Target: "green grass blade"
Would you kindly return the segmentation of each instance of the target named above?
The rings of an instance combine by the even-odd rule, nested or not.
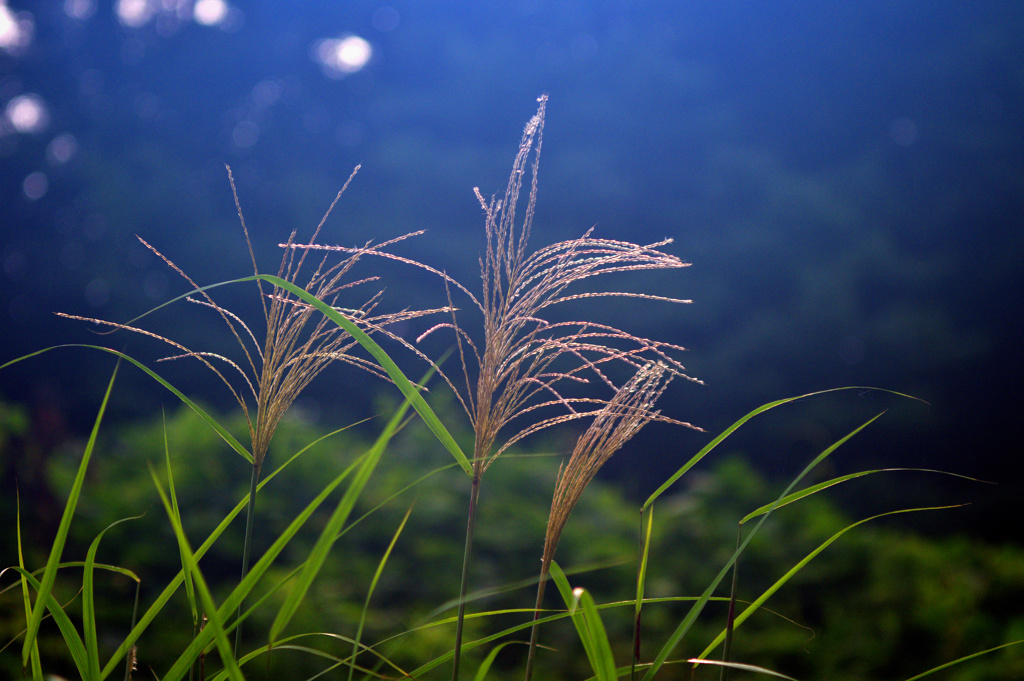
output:
[[[642,681],[651,681],[674,649],[689,630],[713,593],[738,558],[781,500],[791,493],[793,489],[803,478],[841,445],[867,425],[880,417],[881,412],[817,455],[789,484],[765,514],[761,516],[757,523],[692,607],[689,612],[661,649],[644,676]]]
[[[410,404],[410,400],[406,400],[390,420],[372,447],[364,456],[354,478],[345,492],[310,552],[297,581],[282,604],[271,626],[269,637],[271,644],[275,641],[294,615],[326,560],[327,556],[381,458],[386,447],[397,430]]]
[[[134,365],[162,385],[196,413],[201,418],[235,451],[249,462],[253,463],[252,455],[222,426],[211,416],[181,392],[155,372],[130,356],[116,350],[102,346],[86,344],[65,344],[42,349],[8,362],[0,367],[2,369],[8,366],[55,349],[64,348],[84,348],[102,351],[116,356]]]
[[[24,558],[21,530],[20,505],[20,490],[16,490],[16,536],[18,556],[18,565],[22,570],[26,570]],[[43,681],[43,676],[37,640],[32,646],[30,653],[31,671],[33,681]],[[23,604],[25,610],[26,622],[30,619],[32,607],[28,581],[23,576],[19,581],[21,588]]]
[[[353,677],[356,660],[367,613],[369,609],[370,600],[375,590],[388,559],[394,548],[412,512],[412,506],[410,506],[393,536],[379,563],[370,583],[353,644],[352,664],[349,668],[349,680]]]
[[[693,658],[686,661],[695,665],[713,665],[728,669],[735,669],[785,679],[789,681],[798,681],[792,677],[759,666],[748,664],[696,658]]]
[[[316,308],[344,330],[358,342],[374,357],[438,439],[452,455],[467,474],[472,476],[472,465],[457,443],[423,398],[417,387],[413,385],[386,353],[373,339],[349,319],[308,292],[285,280],[271,275],[257,275],[248,279],[261,279],[290,292]]]
[[[755,612],[773,595],[803,568],[829,546],[851,530],[870,521],[883,517],[912,512],[949,509],[958,507],[959,505],[952,506],[928,507],[895,510],[875,515],[853,523],[836,533],[812,551],[789,570],[755,600],[748,605],[735,619],[733,623],[734,631]],[[726,632],[722,631],[697,657],[706,658],[726,638]]]
[[[217,647],[222,662],[232,681],[245,681],[234,655],[226,633],[222,613],[218,610],[203,576],[198,567],[179,518],[174,512],[172,504],[163,488],[155,471],[151,467],[150,472],[161,500],[167,513],[179,545],[179,549],[184,559],[186,571],[192,575],[199,597],[208,618],[204,631],[212,630],[212,637]]]
[[[905,681],[916,681],[948,668],[978,657],[989,654],[1008,647],[1017,645],[1024,644],[1024,639],[1005,643],[995,647],[973,653],[943,664],[908,679]]]
[[[184,580],[183,572],[179,572],[164,589],[144,614],[115,652],[103,670],[102,677],[106,678],[113,670],[114,666],[120,662],[142,634],[162,610]],[[201,546],[195,552],[195,560],[199,561],[247,505],[249,496],[247,493],[208,536]],[[317,443],[345,429],[341,428],[319,438],[294,454],[260,482],[258,489],[266,485],[302,454]],[[335,485],[340,483],[352,468],[352,466],[335,481]]]
[[[109,525],[100,532],[90,545],[83,566],[83,633],[89,673],[87,678],[98,680],[100,676],[99,651],[96,622],[94,570],[96,566],[95,557],[101,540],[106,532],[113,527],[123,522],[140,517],[121,519]]]
[[[181,516],[176,493],[170,458],[166,427],[166,419],[164,414],[163,427],[165,462],[167,472],[168,492],[171,501],[173,513],[177,523],[181,524]],[[190,607],[194,627],[198,625],[199,619],[199,613],[191,574],[185,567],[184,555],[180,556],[183,571],[186,599]]]
[[[940,470],[921,468],[886,468],[884,469],[874,469],[852,473],[835,478],[813,485],[791,494],[779,502],[776,508],[780,508],[833,486],[858,478],[877,473],[882,473],[906,471],[934,473],[951,476],[975,482],[987,482],[972,477]],[[741,525],[754,518],[765,513],[772,504],[767,504],[751,512],[740,521]]]
[[[522,642],[516,641],[506,641],[493,648],[484,659],[478,669],[473,681],[485,681],[487,674],[500,651],[509,645]]]
[[[782,405],[806,398],[840,391],[855,390],[877,391],[921,402],[928,403],[913,396],[890,390],[870,387],[852,386],[842,387],[813,392],[793,397],[781,399],[761,405],[742,417],[717,436],[663,483],[647,500],[641,508],[645,509],[659,497],[682,476],[742,425],[754,417]]]
[[[70,491],[39,588],[36,600],[26,627],[26,635],[22,651],[22,667],[27,666],[49,597],[56,577],[57,569],[67,538],[72,518],[80,496],[89,462],[96,443],[99,430],[113,387],[120,362],[115,367],[105,393]],[[80,668],[80,672],[86,671]]]
[[[45,606],[54,620],[63,637],[69,653],[82,679],[89,679],[88,672],[88,658],[85,645],[70,619],[60,604],[53,596],[51,591],[46,597]],[[20,567],[14,568],[37,592],[37,602],[41,601],[38,595],[41,591],[42,583],[30,573]]]
[[[595,658],[592,662],[598,681],[616,681],[617,673],[609,639],[595,603],[589,591],[579,588],[573,592],[579,594],[579,603],[582,609],[584,616],[585,629],[590,639],[590,648],[595,652]]]
[[[290,524],[252,567],[246,577],[239,582],[221,605],[219,615],[223,621],[238,608],[239,604],[245,599],[291,540],[326,499],[359,465],[365,454],[351,464],[334,479],[330,481]],[[206,627],[197,635],[164,676],[165,681],[177,681],[187,672],[195,656],[213,640],[211,631]],[[247,502],[248,494],[229,516],[233,518]],[[209,538],[203,547],[207,549],[212,542]],[[180,585],[180,572],[175,582]],[[222,526],[218,526],[216,533],[222,532]]]

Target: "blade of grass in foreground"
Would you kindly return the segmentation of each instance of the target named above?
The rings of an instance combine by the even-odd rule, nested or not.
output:
[[[144,614],[115,652],[102,671],[102,677],[106,678],[112,672],[114,667],[128,652],[149,625],[153,621],[180,586],[185,576],[180,570]],[[248,493],[235,506],[210,534],[200,547],[195,552],[195,560],[199,561],[213,545],[242,510],[248,505]],[[320,441],[346,429],[345,427],[324,435],[297,452],[259,483],[260,490],[297,458]]]
[[[107,531],[119,524],[128,520],[137,519],[141,516],[119,520],[109,525],[100,532],[90,545],[83,568],[83,609],[82,613],[84,641],[89,671],[89,678],[98,680],[100,676],[99,650],[96,621],[94,571],[96,566],[95,557],[101,540]]]
[[[692,607],[689,612],[661,649],[643,677],[643,681],[651,681],[690,628],[716,589],[738,558],[781,500],[791,493],[794,487],[812,470],[839,447],[871,423],[881,416],[882,412],[864,423],[824,450],[795,477],[761,518]],[[756,410],[737,423],[743,422],[760,411]],[[770,404],[777,405],[795,398]],[[721,442],[721,436],[715,440]],[[730,431],[735,430],[735,425]]]
[[[596,677],[600,681],[614,681],[618,678],[608,637],[592,597],[587,591],[581,588],[572,589],[566,576],[556,562],[552,560],[550,567],[550,574],[569,610],[571,617]]]
[[[20,489],[16,493],[16,535],[18,555],[18,565],[22,570],[26,570],[24,556],[21,532],[20,503]],[[32,645],[30,653],[32,681],[42,681],[43,677],[40,657],[37,640]],[[27,580],[23,578],[20,581],[24,608],[27,623],[31,616],[32,604]]]
[[[192,576],[196,590],[202,603],[208,619],[204,631],[212,631],[212,636],[217,647],[222,663],[233,681],[245,681],[227,636],[223,615],[217,608],[207,584],[195,560],[195,556],[190,547],[179,518],[174,511],[176,504],[170,501],[155,472],[151,467],[150,472],[159,495],[170,520],[179,545],[179,549],[183,560],[183,570]]]
[[[63,344],[39,350],[10,361],[1,366],[0,369],[55,349],[64,348],[86,348],[106,352],[131,363],[169,390],[198,415],[235,451],[251,464],[253,463],[252,455],[222,426],[211,416],[176,388],[155,372],[137,360],[126,354],[107,347],[87,344]]]
[[[910,395],[890,390],[879,388],[856,386],[846,386],[813,392],[793,397],[781,399],[761,405],[742,417],[717,436],[663,483],[646,501],[641,508],[646,509],[681,477],[737,429],[752,418],[763,413],[782,405],[806,398],[836,392],[850,390],[877,391],[925,403],[925,401]]]
[[[353,649],[348,678],[353,679],[356,659],[358,654],[363,630],[371,598],[375,590],[385,566],[412,512],[412,506],[410,506],[394,534],[382,557],[368,587],[367,592],[353,644]]]
[[[295,585],[288,593],[271,626],[269,640],[271,644],[276,640],[294,615],[326,560],[328,554],[336,540],[381,458],[386,448],[402,421],[406,412],[411,404],[411,400],[406,399],[390,420],[372,447],[363,457],[355,476],[325,526],[309,554]],[[434,373],[432,369],[426,377]]]
[[[43,612],[47,605],[56,577],[57,569],[68,535],[70,526],[84,482],[86,473],[95,445],[101,423],[110,398],[120,362],[115,367],[109,382],[87,443],[67,501],[63,513],[38,590],[37,597],[26,627],[26,634],[22,652],[22,668],[28,665],[43,616]],[[79,666],[79,672],[84,674],[86,670]]]
[[[955,508],[962,505],[902,509],[882,513],[853,523],[836,533],[812,551],[788,571],[754,601],[747,606],[744,610],[733,622],[734,631],[795,575],[823,551],[849,531],[863,524],[876,519],[888,516],[919,511],[941,510]],[[726,631],[722,631],[697,657],[706,659],[712,651],[726,639]]]

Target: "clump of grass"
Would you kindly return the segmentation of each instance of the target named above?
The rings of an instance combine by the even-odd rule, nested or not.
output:
[[[499,456],[519,440],[546,428],[580,418],[595,417],[611,402],[601,397],[571,395],[565,387],[598,383],[615,393],[618,389],[609,372],[612,365],[623,365],[635,372],[657,360],[663,373],[692,380],[674,355],[684,350],[681,346],[640,337],[613,325],[588,320],[548,321],[550,309],[574,301],[599,297],[629,298],[676,303],[691,301],[651,294],[622,291],[573,291],[572,286],[598,276],[616,273],[683,268],[689,264],[659,249],[671,243],[670,239],[647,245],[595,238],[590,230],[578,238],[551,244],[531,253],[527,250],[535,215],[539,161],[547,99],[543,94],[536,113],[526,125],[503,198],[485,199],[478,188],[474,190],[485,215],[486,248],[480,263],[483,288],[479,296],[440,271],[445,283],[451,318],[421,334],[419,341],[444,328],[454,333],[463,375],[455,379],[439,370],[470,420],[474,433],[471,484],[455,646],[453,678],[457,680],[475,517],[482,477]],[[454,286],[482,316],[482,339],[460,322],[451,295]],[[531,178],[523,216],[518,217],[524,175],[529,171]]]
[[[246,455],[252,466],[241,575],[245,579],[249,565],[256,494],[263,462],[280,421],[304,389],[334,360],[349,363],[386,380],[390,380],[379,364],[350,353],[359,343],[341,327],[284,288],[272,284],[268,290],[262,280],[257,279],[266,332],[262,344],[241,317],[218,304],[205,288],[199,286],[168,257],[140,237],[140,241],[193,287],[186,300],[214,310],[220,316],[239,345],[244,358],[241,363],[219,354],[188,349],[177,341],[136,326],[138,319],[122,323],[58,313],[64,317],[87,321],[152,337],[176,348],[181,352],[158,361],[196,359],[215,374],[231,393],[243,413],[250,437],[251,452]],[[423,232],[413,232],[379,244],[370,243],[351,250],[336,263],[329,260],[331,253],[325,253],[309,273],[303,290],[342,312],[365,332],[393,336],[386,327],[394,323],[434,312],[430,310],[405,310],[395,313],[375,313],[382,291],[375,292],[356,307],[337,308],[339,296],[361,285],[377,282],[376,275],[353,280],[347,278],[357,263],[367,254],[380,255],[385,248]],[[277,276],[295,286],[303,274],[309,249],[292,248],[297,234],[294,229],[284,245]],[[260,274],[230,166],[227,174],[255,276]],[[314,244],[333,209],[359,170],[358,165],[343,185],[308,241]],[[241,625],[236,630],[235,654],[241,637]],[[228,379],[237,375],[241,381]]]

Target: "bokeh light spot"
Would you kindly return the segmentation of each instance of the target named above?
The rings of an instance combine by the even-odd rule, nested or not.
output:
[[[222,0],[199,0],[194,4],[193,15],[196,22],[202,25],[209,26],[214,26],[223,23],[228,15],[229,8],[227,3]]]
[[[259,126],[254,122],[249,120],[245,120],[238,123],[234,128],[232,134],[232,141],[237,148],[244,149],[248,149],[255,145],[259,137]]]
[[[3,0],[0,0],[0,48],[14,55],[20,54],[31,43],[34,32],[34,20],[31,14],[27,12],[13,13]]]
[[[25,196],[28,200],[35,201],[41,199],[47,192],[49,188],[49,183],[47,175],[39,170],[28,175],[24,180],[22,184],[22,189]]]
[[[340,38],[334,39],[323,39],[316,42],[313,47],[312,56],[314,60],[321,64],[325,74],[333,78],[339,78],[349,74],[357,72],[364,68],[372,56],[373,51],[369,42],[358,36],[351,35]]]
[[[109,301],[110,295],[110,286],[103,278],[96,278],[88,283],[85,290],[85,297],[87,302],[94,307],[99,307],[104,305]]]
[[[65,0],[64,5],[64,10],[66,15],[72,18],[80,20],[86,20],[92,17],[96,9],[96,3],[92,0]]]
[[[119,21],[124,25],[129,27],[136,28],[146,24],[153,16],[157,8],[155,3],[148,0],[118,0],[116,4],[115,11]]]
[[[62,165],[73,159],[77,153],[78,145],[76,138],[68,132],[53,139],[47,147],[47,157],[51,165]]]
[[[901,117],[892,121],[890,125],[890,137],[895,144],[906,147],[910,146],[917,140],[918,134],[917,126],[912,119],[905,117]]]
[[[20,133],[39,133],[48,125],[49,116],[45,101],[38,95],[29,93],[13,98],[7,105],[5,113],[12,126]]]

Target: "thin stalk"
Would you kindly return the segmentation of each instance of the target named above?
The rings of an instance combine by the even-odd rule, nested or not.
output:
[[[633,654],[631,663],[630,680],[635,681],[637,668],[640,660],[640,650],[642,595],[642,582],[644,575],[645,542],[644,523],[644,515],[645,509],[641,507],[639,515],[638,550],[638,560],[637,565],[638,585],[637,592],[638,600],[635,607],[633,638]]]
[[[736,551],[737,555],[732,567],[732,582],[729,602],[725,640],[723,654],[723,662],[730,662],[735,617],[736,591],[737,587],[740,544],[742,526],[737,531],[737,546]],[[729,677],[729,666],[723,665],[721,670],[720,677],[720,681],[727,681]]]
[[[453,662],[453,672],[452,681],[458,681],[463,633],[463,629],[468,582],[468,572],[471,555],[473,536],[475,525],[475,517],[480,488],[480,473],[475,473],[472,481],[466,533],[466,537],[462,570]]]
[[[241,576],[240,582],[246,578],[249,567],[254,519],[254,508],[261,467],[257,462],[253,464],[247,510],[245,535],[243,549]],[[241,618],[243,605],[240,601],[238,611],[238,623],[235,630],[234,657],[238,658],[242,632],[242,623]]]
[[[538,628],[537,621],[540,617],[541,608],[549,569],[549,562],[545,560],[542,564],[539,578],[533,619],[534,621],[531,632],[525,677],[525,681],[531,681],[534,667],[536,646],[538,637]]]

